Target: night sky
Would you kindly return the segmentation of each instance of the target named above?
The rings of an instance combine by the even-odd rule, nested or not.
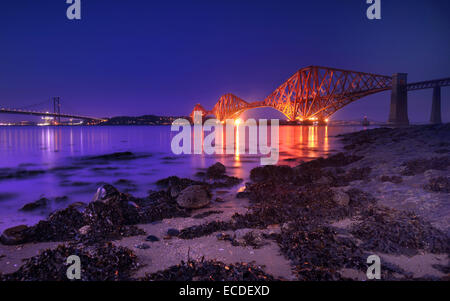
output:
[[[71,21],[66,18],[66,0],[2,0],[0,6],[0,106],[20,107],[43,101],[54,95],[61,96],[63,112],[100,116],[157,114],[164,115],[188,115],[197,101],[209,110],[223,93],[230,92],[248,101],[262,100],[301,67],[319,65],[389,75],[398,72],[408,73],[408,82],[450,77],[450,0],[382,0],[381,20],[367,20],[365,0],[276,1],[214,0],[205,1],[97,0],[82,0],[82,21]],[[387,121],[390,92],[383,92],[357,101],[336,113],[332,119],[358,119],[366,114],[370,119]],[[412,122],[428,121],[430,115],[432,90],[409,92],[409,117]],[[450,88],[442,88],[442,113],[444,121],[450,121]],[[7,115],[1,115],[0,120],[4,120]]]

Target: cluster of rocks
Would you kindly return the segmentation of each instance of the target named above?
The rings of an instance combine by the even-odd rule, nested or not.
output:
[[[146,212],[140,212],[139,207],[131,196],[126,194],[121,193],[111,185],[105,184],[100,187],[94,197],[93,201],[88,204],[78,203],[72,204],[67,208],[53,212],[48,218],[39,222],[35,225],[30,227],[23,225],[17,226],[5,230],[0,238],[1,243],[11,245],[32,242],[57,241],[64,241],[73,240],[82,241],[86,243],[98,243],[123,236],[142,234],[142,232],[135,227],[131,226],[143,219]]]
[[[401,128],[380,128],[340,135],[339,136],[345,144],[344,149],[355,151],[364,149],[371,145],[377,144],[384,145],[392,143],[397,143],[405,141],[418,141],[417,137],[427,137],[425,138],[433,137],[438,138],[439,142],[432,146],[440,153],[445,153],[450,145],[448,141],[450,137],[450,123],[445,124],[413,126]],[[424,143],[427,143],[426,138]]]
[[[321,159],[314,163],[309,162],[293,168],[286,166],[273,166],[257,167],[251,171],[251,178],[254,182],[246,184],[245,195],[251,202],[251,210],[245,214],[234,214],[230,221],[215,221],[182,229],[179,237],[183,239],[190,239],[207,235],[218,232],[248,228],[257,228],[261,229],[273,224],[281,224],[306,217],[310,222],[317,221],[324,223],[341,218],[349,217],[354,215],[367,205],[376,202],[373,198],[361,191],[356,189],[343,190],[339,185],[344,181],[340,177],[346,178],[349,173],[331,173],[329,167],[335,168],[344,166],[360,159],[360,157],[347,157],[341,153],[326,159]],[[326,184],[320,184],[316,183],[324,174],[331,175],[333,180]]]
[[[232,176],[226,175],[226,168],[222,163],[218,162],[207,168],[206,172],[198,172],[196,176],[207,182],[210,188],[222,188],[235,186],[243,181],[242,179]]]
[[[87,244],[93,244],[132,235],[145,234],[133,225],[154,222],[167,218],[182,217],[190,216],[193,210],[208,206],[211,201],[211,189],[217,186],[216,182],[211,183],[175,177],[170,177],[159,181],[157,184],[166,188],[159,191],[150,191],[147,198],[136,198],[129,194],[118,191],[113,185],[105,184],[99,187],[93,199],[89,204],[79,203],[72,204],[66,209],[55,211],[46,219],[31,227],[20,225],[5,230],[0,238],[1,243],[10,245],[33,242],[77,240]],[[220,162],[208,168],[207,175],[215,179],[223,179],[232,178],[225,175],[225,168]],[[29,211],[46,207],[50,201],[44,197],[35,202],[27,204],[20,210]],[[124,160],[134,157],[132,153],[117,153],[110,155],[106,155],[96,159],[115,159],[120,158]]]
[[[237,196],[248,197],[252,203],[248,214],[235,214],[229,222],[215,221],[182,229],[178,238],[189,239],[219,232],[218,239],[228,241],[235,245],[247,245],[237,241],[235,235],[224,233],[228,231],[238,231],[245,228],[257,228],[262,229],[274,224],[283,225],[280,233],[265,237],[277,241],[284,255],[292,261],[299,280],[344,280],[338,271],[344,268],[367,270],[365,259],[374,251],[396,254],[414,255],[420,251],[449,254],[450,241],[448,236],[412,213],[381,207],[372,195],[359,189],[346,187],[352,181],[369,179],[371,167],[349,168],[347,166],[362,159],[362,156],[340,153],[325,159],[313,160],[292,168],[288,166],[266,166],[253,169],[250,175],[252,182],[246,184],[246,189]],[[416,172],[423,163],[427,167],[420,167],[421,170],[427,170],[431,167],[435,168],[436,162],[432,159],[424,162],[405,163],[405,171]],[[384,279],[391,279],[394,273],[402,275],[407,278],[412,276],[393,264],[387,264]],[[352,219],[357,221],[350,229],[346,230],[331,227],[332,223],[345,219]],[[445,191],[447,182],[441,179],[431,181],[428,189],[436,191]],[[399,176],[381,176],[380,180],[399,184],[403,179]],[[390,129],[379,129],[374,133],[391,133]],[[364,134],[359,139],[374,140],[370,135]],[[248,236],[250,245],[253,238]]]

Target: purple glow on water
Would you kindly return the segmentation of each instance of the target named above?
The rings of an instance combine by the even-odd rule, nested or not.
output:
[[[155,189],[155,182],[159,179],[174,175],[181,177],[192,177],[200,170],[218,161],[226,165],[228,174],[247,179],[251,169],[260,165],[259,155],[186,155],[176,156],[171,151],[170,145],[171,139],[176,133],[171,132],[169,126],[140,126],[82,127],[33,127],[0,127],[0,174],[6,174],[21,170],[40,170],[44,172],[33,177],[0,179],[0,232],[11,226],[21,224],[33,224],[45,217],[53,210],[66,207],[73,202],[89,202],[100,183],[111,183],[123,191],[127,191],[136,196],[145,196],[150,189]],[[279,163],[294,166],[300,163],[300,160],[307,161],[339,150],[340,144],[335,136],[343,133],[361,130],[363,127],[333,127],[281,126],[279,134],[280,138],[280,154]],[[43,197],[51,198],[67,196],[67,200],[59,202],[52,201],[48,209],[26,213],[18,210],[25,204]],[[141,157],[133,160],[87,160],[86,157],[108,154],[129,151]],[[128,181],[116,182],[123,179]]]

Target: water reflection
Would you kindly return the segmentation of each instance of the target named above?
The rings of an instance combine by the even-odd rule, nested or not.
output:
[[[34,158],[37,153],[41,154],[41,162],[34,163],[50,163],[56,158],[76,156],[107,152],[114,152],[124,148],[128,150],[149,151],[157,150],[172,156],[170,149],[170,140],[173,135],[167,127],[132,129],[120,126],[115,129],[108,127],[20,127],[1,127],[0,132],[0,150],[1,154],[0,163],[13,166],[29,159]],[[318,126],[279,126],[279,144],[281,160],[287,156],[303,158],[317,157],[317,153],[328,153],[334,136],[344,130],[340,127]],[[203,144],[206,136],[210,133],[199,132],[200,141],[199,146],[200,152],[191,156],[202,158],[213,157],[228,157],[226,147],[227,137],[225,127],[222,134],[217,135],[217,147],[214,154],[210,155],[204,154]],[[249,155],[249,129],[245,133],[245,147],[241,146],[240,131],[235,129],[234,134],[233,159],[237,163],[246,158],[254,158],[259,155]],[[270,125],[267,131],[267,144],[271,146],[270,135]],[[194,138],[192,142],[192,150],[195,151]],[[159,139],[152,135],[157,132]],[[353,128],[349,127],[345,130],[349,131]],[[60,155],[54,154],[60,152],[64,153]],[[217,149],[221,148],[222,155]],[[197,135],[193,133],[193,138]]]
[[[220,162],[226,166],[229,175],[247,179],[251,169],[260,165],[261,154],[249,154],[248,129],[245,134],[245,152],[241,147],[242,142],[239,131],[234,131],[231,154],[226,153],[226,130],[218,137],[218,147],[222,146],[223,153],[207,155],[203,153],[199,154],[175,156],[171,151],[171,140],[176,133],[170,131],[170,126],[136,126],[86,127],[81,126],[47,127],[24,127],[0,127],[0,171],[6,167],[12,170],[17,168],[46,171],[37,177],[0,179],[0,193],[9,193],[15,196],[2,201],[0,209],[0,231],[8,225],[30,222],[35,216],[18,214],[18,209],[25,203],[36,200],[43,196],[47,197],[68,196],[70,203],[80,201],[89,202],[99,183],[115,183],[120,179],[125,179],[132,183],[134,188],[129,192],[139,197],[147,195],[149,189],[155,189],[155,182],[159,179],[174,175],[181,177],[195,177],[196,172],[204,169],[216,162]],[[359,127],[304,126],[279,126],[279,164],[295,166],[302,161],[307,161],[327,154],[340,148],[336,135],[363,129]],[[115,160],[99,162],[83,160],[88,156],[101,155],[125,151],[147,155],[135,160]],[[267,130],[267,145],[271,147],[270,126]],[[200,133],[202,144],[208,133]],[[84,186],[74,185],[76,183],[88,183]],[[65,208],[68,204],[62,203],[57,205]],[[118,187],[122,190],[128,187]]]

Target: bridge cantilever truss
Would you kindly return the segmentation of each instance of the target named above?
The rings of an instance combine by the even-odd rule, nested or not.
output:
[[[205,110],[200,104],[197,104],[192,113],[199,110],[204,115],[215,115],[217,119],[222,120],[235,118],[248,109],[260,107],[271,107],[281,112],[290,120],[322,120],[327,118],[344,106],[356,100],[368,95],[391,89],[392,83],[392,78],[388,76],[317,66],[309,66],[298,71],[262,101],[258,101],[249,103],[238,97],[232,94],[226,94],[220,97],[214,108],[210,111]]]

